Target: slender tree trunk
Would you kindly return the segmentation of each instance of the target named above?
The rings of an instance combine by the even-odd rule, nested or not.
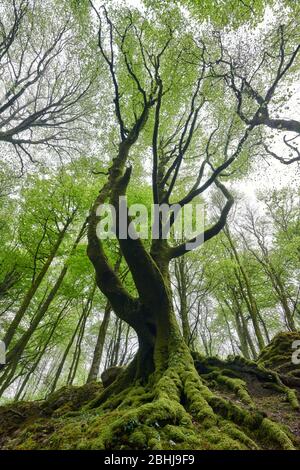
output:
[[[85,316],[82,322],[75,346],[75,351],[74,351],[72,360],[67,379],[67,385],[72,385],[77,371],[80,359],[82,346],[82,343],[84,335],[87,317]]]
[[[125,364],[128,351],[129,337],[130,327],[131,326],[127,325],[126,330],[124,346],[124,350],[123,351],[122,356],[119,362],[119,365],[122,366]]]
[[[107,302],[105,307],[104,314],[100,327],[93,356],[91,367],[87,379],[87,383],[97,380],[101,363],[106,335],[110,319],[111,311],[111,307],[109,302]]]
[[[59,276],[56,281],[53,287],[48,295],[46,299],[42,304],[33,318],[31,322],[29,327],[17,342],[12,349],[8,351],[7,356],[7,364],[16,356],[20,357],[38,326],[48,310],[51,304],[55,298],[60,288],[67,273],[68,269],[68,264],[65,264],[62,269]],[[71,250],[71,254],[74,253],[79,243],[83,236],[86,227],[87,221],[85,221],[73,245]]]
[[[13,338],[17,328],[21,321],[34,296],[39,287],[48,271],[51,264],[56,255],[59,248],[63,240],[67,230],[73,219],[73,217],[68,219],[63,229],[59,234],[57,240],[52,249],[45,263],[29,289],[26,294],[21,305],[9,327],[5,335],[3,340],[7,348],[8,348]]]
[[[225,321],[227,328],[229,338],[231,346],[232,352],[235,356],[236,350],[235,352],[234,340],[231,329],[227,316],[227,315],[224,309],[223,308],[223,313]]]
[[[264,348],[265,344],[259,322],[259,314],[256,302],[251,289],[248,277],[245,271],[241,265],[239,267],[242,277],[245,282],[246,292],[238,272],[236,274],[240,288],[242,297],[244,298],[253,326],[259,348],[261,350]]]
[[[86,322],[91,311],[93,303],[94,296],[96,288],[96,284],[94,284],[90,294],[84,306],[83,311],[84,315],[79,331],[78,337],[76,343],[75,349],[69,373],[67,380],[67,385],[72,385],[75,378],[76,373],[80,359],[81,353],[81,348],[86,326]]]
[[[261,350],[264,348],[265,344],[259,323],[259,312],[257,304],[254,296],[252,290],[250,282],[248,275],[241,262],[240,258],[230,234],[228,227],[225,231],[225,233],[230,245],[232,254],[238,266],[238,270],[235,270],[237,279],[239,283],[242,294],[246,302],[256,336],[259,347]],[[247,295],[245,295],[244,287],[239,275],[240,273],[244,283]]]
[[[261,252],[261,256],[258,255],[255,250],[251,249],[251,248],[244,237],[246,245],[249,250],[253,254],[255,258],[262,267],[266,275],[270,280],[274,291],[282,307],[285,317],[287,328],[291,331],[297,331],[296,327],[293,314],[289,306],[288,297],[286,293],[286,289],[282,280],[280,273],[276,267],[273,263],[270,257],[268,248],[263,235],[259,233],[256,227],[254,216],[251,212],[250,215],[250,220],[252,231],[258,243]]]
[[[181,321],[184,340],[185,340],[187,345],[193,347],[192,343],[192,338],[190,325],[188,312],[187,291],[187,277],[185,260],[184,256],[175,261],[175,274],[177,279],[178,287],[178,291],[180,303],[180,317]]]
[[[117,317],[116,316],[115,321],[112,337],[110,351],[110,353],[108,357],[108,367],[118,366],[118,360],[120,348],[122,331],[122,320],[121,320]]]
[[[285,317],[287,326],[290,331],[297,331],[293,314],[290,308],[288,300],[284,286],[280,277],[276,272],[275,268],[271,264],[268,270],[268,274],[272,284],[274,290],[278,297],[278,299],[282,307]]]
[[[54,379],[51,385],[50,389],[50,393],[53,393],[55,390],[62,371],[69,352],[73,344],[84,317],[85,312],[83,312],[80,317],[75,329],[64,352],[58,367],[55,374]]]
[[[32,366],[26,375],[21,385],[18,389],[14,398],[17,402],[20,398],[24,399],[25,394],[24,396],[23,392],[28,382],[32,377],[39,364],[45,353],[61,319],[64,313],[65,307],[65,305],[62,310],[60,312],[50,331],[50,333],[48,337],[40,351],[37,359]]]

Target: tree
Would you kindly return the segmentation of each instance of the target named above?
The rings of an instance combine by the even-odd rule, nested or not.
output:
[[[247,226],[248,230],[255,238],[259,247],[259,252],[250,247],[244,236],[245,242],[249,251],[250,251],[261,266],[271,282],[272,288],[282,309],[287,326],[290,331],[296,331],[296,327],[294,318],[295,310],[294,305],[290,303],[289,294],[289,287],[284,275],[282,263],[278,264],[277,265],[275,256],[272,257],[269,246],[268,246],[266,229],[267,225],[267,221],[259,221],[249,209],[248,216],[248,222]]]
[[[212,2],[208,0],[206,16],[211,22],[195,23],[174,4],[169,4],[159,11],[157,2],[144,13],[138,9],[96,7],[91,1],[71,1],[72,10],[79,22],[83,40],[94,30],[98,31],[97,63],[107,71],[111,88],[103,114],[108,119],[98,133],[102,141],[100,157],[94,172],[101,190],[92,188],[94,200],[88,216],[87,253],[91,263],[87,269],[82,258],[81,230],[74,216],[68,227],[76,229],[74,238],[65,236],[21,315],[17,309],[17,329],[13,352],[22,351],[21,362],[5,385],[15,385],[14,393],[16,397],[51,393],[42,404],[35,405],[34,417],[49,412],[49,435],[38,442],[36,429],[28,429],[13,441],[6,440],[5,446],[77,448],[147,448],[162,449],[181,444],[189,448],[255,449],[263,444],[293,450],[294,442],[286,430],[267,416],[253,399],[248,383],[261,387],[261,382],[286,398],[293,410],[300,409],[296,393],[289,385],[298,381],[286,367],[288,356],[284,356],[284,364],[277,363],[271,353],[278,340],[265,349],[265,340],[269,338],[269,324],[261,314],[261,285],[255,283],[257,273],[264,277],[263,269],[244,249],[229,217],[234,202],[230,183],[246,175],[249,167],[264,148],[264,131],[269,125],[269,107],[276,91],[285,85],[290,73],[297,70],[298,46],[293,40],[294,24],[284,27],[284,42],[278,39],[278,27],[268,29],[264,39],[248,57],[238,27],[232,45],[226,50],[232,35],[226,28],[216,33],[213,25],[231,24],[218,16]],[[63,223],[51,224],[52,230],[46,240],[42,225],[23,241],[33,261],[32,286],[45,266],[42,246],[51,256]],[[71,185],[58,185],[65,197],[57,201],[64,221],[77,204],[67,202],[75,190],[75,199],[86,216],[85,192],[80,183],[91,175],[83,165],[73,182],[70,165],[65,176]],[[179,210],[185,210],[205,201],[209,207],[206,223],[194,233],[178,233]],[[146,229],[147,241],[140,237],[141,218],[133,216],[130,191],[149,208],[149,180],[151,184],[151,203],[155,204],[154,221]],[[113,383],[100,392],[92,379],[97,379],[103,348],[105,342],[105,366],[126,364]],[[109,203],[115,213],[114,238],[103,240],[98,229],[105,216],[99,215],[105,203]],[[212,247],[206,263],[214,262],[210,272],[192,267],[191,252],[203,245]],[[221,351],[235,353],[239,348],[246,358],[230,357],[226,360],[210,356]],[[263,93],[270,97],[264,119],[260,119]],[[298,335],[291,331],[284,341],[285,349]],[[95,52],[93,43],[86,39],[87,54]],[[100,331],[95,332],[105,307],[105,314]],[[80,390],[71,385],[88,380]],[[132,330],[136,335],[138,348],[131,339]],[[269,72],[263,81],[260,76],[267,67]],[[174,298],[181,301],[176,314]],[[198,215],[193,214],[190,221],[198,223]],[[28,320],[30,339],[24,330]],[[176,276],[178,290],[172,290]],[[225,391],[238,398],[234,402]],[[69,385],[61,390],[55,390],[62,384]],[[27,378],[33,369],[34,380]],[[267,367],[275,361],[274,371]],[[194,287],[198,279],[203,286]],[[106,325],[112,312],[113,321]],[[64,253],[57,264],[58,253]],[[68,318],[60,312],[68,310]]]
[[[152,178],[153,200],[155,204],[171,203],[171,196],[176,197],[176,185],[184,173],[183,167],[192,151],[200,154],[199,127],[202,131],[202,145],[205,140],[204,156],[198,160],[197,175],[191,187],[176,201],[182,208],[214,184],[224,197],[225,203],[216,222],[201,234],[191,240],[198,246],[214,237],[224,228],[228,214],[233,204],[233,198],[221,180],[224,173],[246,151],[257,126],[270,123],[258,118],[262,105],[258,99],[258,108],[253,118],[245,118],[239,101],[237,113],[243,124],[237,122],[233,112],[230,126],[221,128],[218,119],[218,104],[206,102],[216,100],[216,94],[210,94],[209,87],[219,82],[210,80],[206,64],[206,45],[204,39],[191,42],[189,34],[183,36],[173,17],[172,28],[166,20],[166,27],[158,39],[149,21],[129,11],[124,17],[124,21],[113,22],[106,8],[98,10],[91,4],[99,24],[98,36],[100,52],[110,71],[113,90],[115,115],[119,128],[118,150],[108,170],[107,181],[101,188],[90,214],[88,234],[88,255],[95,268],[97,284],[110,303],[117,316],[131,326],[138,336],[139,348],[133,361],[126,370],[92,405],[99,406],[112,394],[131,394],[132,383],[143,383],[146,389],[151,380],[155,398],[154,402],[134,410],[136,418],[143,420],[144,411],[147,407],[148,423],[159,415],[167,419],[176,414],[180,422],[187,414],[181,402],[187,403],[189,408],[198,419],[214,422],[220,403],[210,392],[205,392],[194,367],[192,356],[181,334],[174,314],[171,291],[169,268],[171,261],[189,252],[186,242],[173,247],[162,237],[166,228],[162,219],[159,220],[158,239],[153,239],[149,252],[138,237],[124,239],[120,234],[118,218],[120,214],[119,197],[125,196],[133,170],[128,161],[143,131],[149,138],[152,154]],[[113,205],[117,214],[116,233],[121,250],[136,286],[137,298],[130,295],[109,263],[101,240],[97,236],[97,208],[107,200]],[[284,65],[280,64],[267,94],[267,104],[297,57],[299,50],[297,45]],[[244,84],[236,69],[232,68],[227,82],[227,75],[215,74],[215,78],[223,77],[230,88],[234,87],[236,79]],[[211,126],[215,130],[205,133],[203,122],[203,112],[213,120]],[[256,309],[253,318],[261,349],[264,344],[258,325],[258,313]],[[185,101],[181,86],[185,84],[191,98],[189,104]],[[220,45],[221,56],[214,62],[218,65],[224,62],[224,47]],[[133,222],[126,208],[126,226]],[[134,90],[127,93],[127,103],[123,99],[125,87]],[[185,69],[183,83],[179,79],[181,67]],[[168,220],[171,226],[176,222],[173,212]],[[170,65],[174,68],[176,62],[176,80],[171,72]],[[281,42],[274,49],[281,55],[282,46]],[[151,51],[146,39],[151,34]],[[247,91],[252,90],[251,85],[246,85]],[[185,110],[178,118],[180,108]],[[253,66],[252,73],[256,76],[256,70]],[[251,308],[255,305],[251,296]],[[190,49],[186,56],[187,43]],[[156,27],[159,20],[155,18]]]
[[[72,24],[72,17],[56,5],[55,9],[46,2],[31,2],[27,0],[2,1],[0,28],[0,67],[1,71],[0,110],[0,141],[6,150],[12,146],[20,162],[22,174],[24,170],[24,162],[26,158],[33,163],[37,154],[35,150],[52,152],[52,156],[74,155],[78,150],[78,132],[80,131],[82,139],[87,130],[88,119],[91,115],[92,103],[89,98],[95,76],[93,69],[88,70],[89,64],[82,59],[82,66],[79,70],[76,57],[79,45],[74,22]],[[42,21],[47,16],[47,22]],[[61,10],[58,16],[57,9]]]

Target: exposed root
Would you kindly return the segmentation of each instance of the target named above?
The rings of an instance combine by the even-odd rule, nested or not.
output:
[[[285,394],[294,411],[298,409],[297,392],[283,384],[277,371],[268,370],[262,362],[258,364],[236,357],[223,361],[217,358],[203,358],[194,354],[195,366],[188,348],[182,343],[170,356],[169,364],[165,370],[150,377],[147,385],[133,380],[134,364],[122,372],[115,382],[104,390],[95,387],[88,395],[72,389],[64,389],[49,397],[46,401],[35,406],[34,418],[27,419],[24,410],[19,404],[15,410],[23,416],[14,415],[20,425],[2,442],[2,448],[9,449],[196,449],[295,449],[299,444],[287,427],[272,420],[251,392],[251,384],[256,381],[265,392],[275,396]],[[266,392],[265,386],[272,387],[272,391]],[[8,408],[4,410],[7,416]]]
[[[247,389],[246,383],[238,377],[238,373],[246,373],[252,375],[265,382],[264,386],[272,388],[285,395],[293,410],[299,410],[300,408],[296,391],[290,388],[283,383],[282,378],[279,373],[273,370],[266,368],[263,361],[257,363],[238,356],[230,357],[225,361],[218,358],[205,358],[193,352],[196,368],[201,376],[208,379],[212,378],[218,382],[222,383],[235,392],[242,401],[250,406],[254,405]]]

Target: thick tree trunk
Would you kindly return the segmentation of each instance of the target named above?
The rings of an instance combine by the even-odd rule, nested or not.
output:
[[[138,337],[139,349],[132,363],[119,375],[115,381],[90,403],[90,408],[111,409],[125,410],[116,424],[112,424],[101,445],[106,448],[113,448],[117,438],[119,446],[139,426],[143,427],[143,431],[139,432],[139,437],[147,443],[147,433],[152,433],[154,427],[162,427],[167,423],[180,426],[185,430],[192,427],[192,416],[206,428],[217,426],[220,414],[236,422],[253,422],[254,418],[250,411],[242,411],[237,407],[231,406],[223,399],[215,395],[201,380],[196,370],[191,353],[178,326],[173,308],[169,271],[169,264],[172,259],[186,253],[185,244],[172,248],[160,236],[158,241],[153,239],[150,254],[145,248],[139,237],[121,237],[119,231],[120,218],[127,228],[131,222],[127,208],[120,214],[119,197],[125,195],[131,174],[131,168],[126,166],[129,150],[136,141],[142,128],[148,117],[150,102],[146,101],[142,114],[128,133],[123,132],[118,154],[112,161],[107,181],[98,194],[90,213],[88,235],[88,255],[96,271],[97,285],[109,301],[115,314],[134,329]],[[116,218],[115,231],[120,248],[132,277],[136,290],[136,298],[130,294],[112,268],[107,257],[101,240],[97,237],[98,207],[108,201],[114,206]],[[223,186],[222,191],[228,200],[222,219],[203,235],[205,241],[218,233],[224,225],[228,211],[232,204],[232,198]],[[161,179],[155,182],[155,193],[154,202],[161,200]],[[160,448],[159,438],[151,441],[152,448]],[[285,440],[284,446],[293,448],[289,439]],[[256,426],[267,425],[262,418]],[[259,339],[260,347],[264,347],[262,335]],[[240,434],[238,440],[248,438]],[[118,108],[118,94],[115,103]],[[221,183],[215,180],[219,188]],[[241,394],[241,385],[237,385]]]

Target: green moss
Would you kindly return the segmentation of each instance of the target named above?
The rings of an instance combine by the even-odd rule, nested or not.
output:
[[[300,408],[299,403],[296,392],[294,389],[286,388],[286,395],[289,402],[290,403],[293,410],[299,410]]]
[[[142,384],[138,381],[134,382],[129,372],[124,371],[114,384],[103,391],[97,384],[89,388],[65,387],[51,396],[44,402],[35,406],[35,410],[31,417],[40,420],[32,426],[29,422],[29,412],[23,412],[15,419],[25,427],[12,438],[7,440],[4,447],[18,449],[175,449],[254,449],[263,447],[295,448],[287,430],[266,418],[265,414],[257,410],[247,387],[244,375],[257,378],[264,383],[272,384],[280,394],[284,392],[295,410],[297,403],[296,393],[283,385],[277,372],[268,370],[263,362],[258,364],[238,357],[232,357],[225,361],[215,358],[202,358],[197,354],[197,373],[190,352],[184,344],[174,339],[170,347],[173,352],[169,356],[149,379],[147,384]],[[232,390],[242,403],[235,403],[231,393],[228,400],[218,395],[219,389]],[[211,390],[211,383],[215,383],[218,387],[215,393]],[[6,407],[0,421],[6,422],[2,417],[9,415]]]
[[[228,435],[235,439],[239,442],[244,444],[248,449],[256,450],[259,448],[257,444],[254,441],[238,428],[231,423],[226,423],[221,427],[221,431],[226,433]]]
[[[142,449],[147,448],[147,437],[143,431],[141,430],[136,430],[130,435],[129,442],[134,448],[138,449]]]
[[[259,430],[264,439],[275,443],[280,449],[287,450],[296,450],[291,440],[287,434],[280,425],[272,421],[267,418],[265,418],[262,422]]]
[[[199,422],[203,423],[203,425],[208,427],[216,423],[217,419],[211,407],[208,403],[204,395],[211,393],[201,382],[198,376],[194,370],[184,372],[182,375],[185,393],[187,400],[190,412]]]
[[[275,370],[280,368],[282,372],[282,365],[286,364],[289,368],[291,364],[291,358],[293,351],[292,345],[294,341],[300,340],[300,332],[283,332],[285,333],[280,333],[275,336],[269,345],[268,345],[262,350],[258,359],[258,363]]]
[[[216,381],[219,383],[223,384],[229,388],[230,390],[234,391],[241,401],[250,407],[253,408],[255,407],[254,403],[249,394],[247,390],[247,388],[246,384],[243,380],[236,378],[231,378],[221,374],[216,374]]]
[[[161,439],[157,439],[153,438],[151,439],[150,439],[148,443],[148,447],[149,449],[158,450],[162,450],[162,444],[160,440]]]

